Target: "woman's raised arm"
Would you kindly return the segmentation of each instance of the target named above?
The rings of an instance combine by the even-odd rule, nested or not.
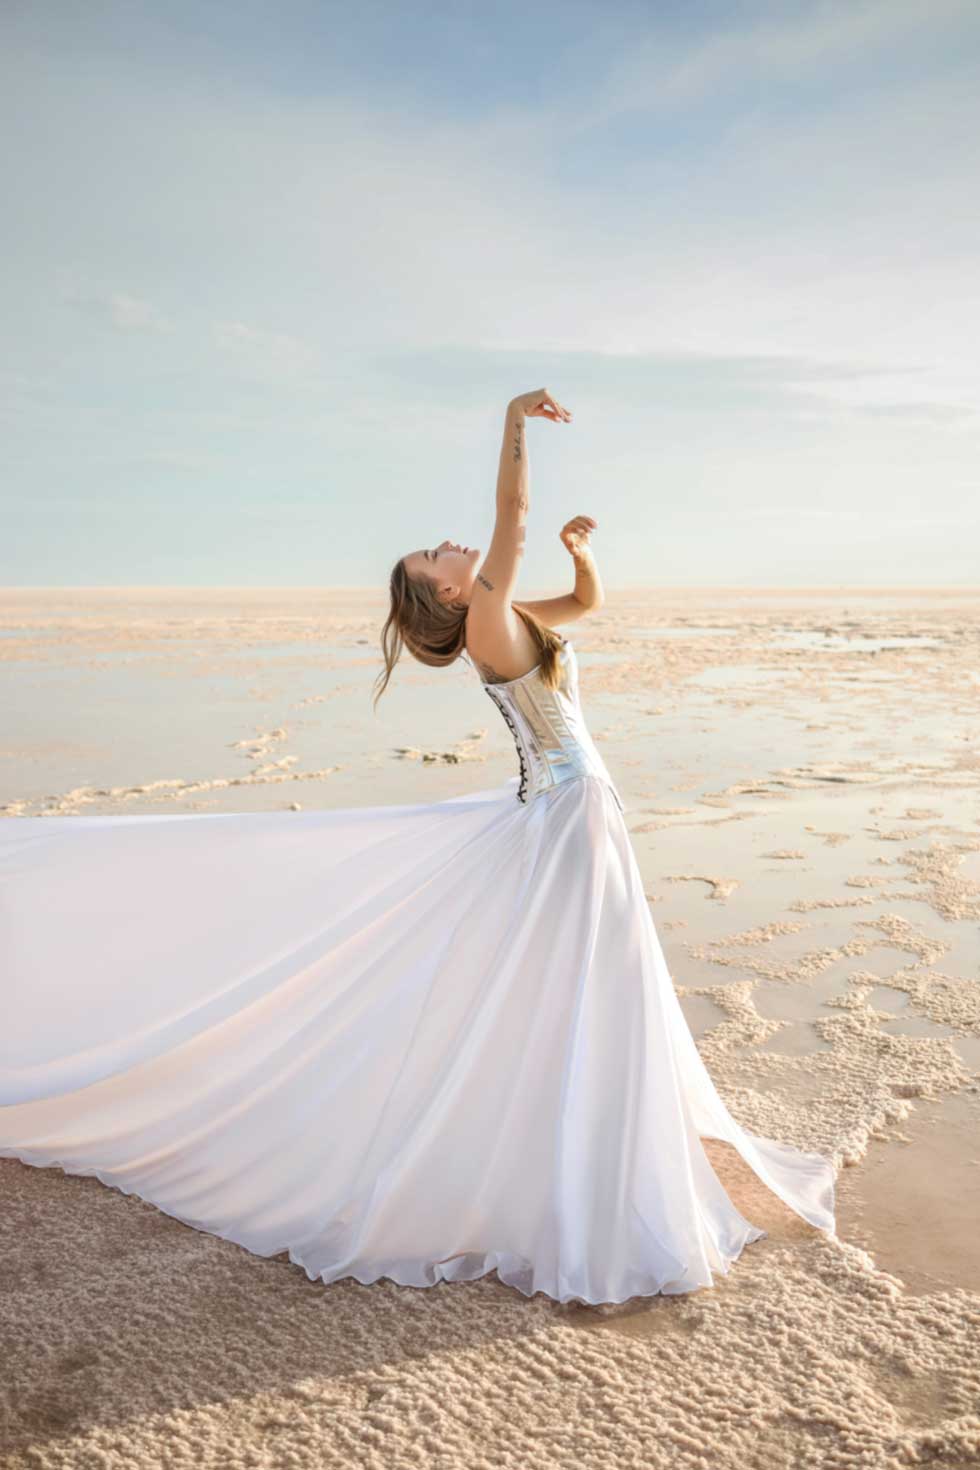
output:
[[[555,422],[569,422],[573,416],[555,400],[546,388],[516,396],[507,406],[498,472],[496,499],[496,524],[488,554],[477,578],[477,585],[494,594],[500,607],[507,607],[516,584],[520,559],[523,554],[526,522],[530,498],[530,472],[525,419],[536,417],[548,418]]]
[[[469,604],[468,637],[470,648],[483,647],[483,656],[499,659],[502,644],[504,661],[513,655],[507,653],[509,647],[519,653],[523,626],[511,606],[523,555],[529,502],[529,462],[526,438],[526,420],[530,417],[544,417],[556,422],[568,422],[572,417],[544,388],[514,398],[507,406],[499,465],[496,498],[496,523],[488,552],[477,574]]]
[[[526,437],[526,411],[520,399],[516,398],[507,405],[499,463],[496,496],[497,516],[516,507],[526,514],[529,507],[529,464]]]

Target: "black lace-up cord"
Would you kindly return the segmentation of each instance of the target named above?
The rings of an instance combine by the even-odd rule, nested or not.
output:
[[[517,729],[507,708],[492,691],[490,686],[484,684],[484,689],[503,715],[514,737],[520,765],[520,780],[517,798],[521,803],[526,803],[526,793],[528,777],[522,746]]]

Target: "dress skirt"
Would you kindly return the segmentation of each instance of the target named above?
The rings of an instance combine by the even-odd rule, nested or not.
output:
[[[9,818],[0,825],[0,1155],[96,1178],[262,1257],[284,1252],[314,1280],[394,1281],[419,1288],[496,1273],[520,1292],[594,1304],[709,1287],[749,1243],[766,1234],[737,1210],[706,1157],[702,1137],[727,1140],[775,1194],[812,1225],[833,1232],[835,1166],[829,1158],[746,1132],[730,1114],[703,1064],[675,992],[646,899],[628,829],[609,785],[590,773],[521,804],[515,782],[443,801],[304,812]]]

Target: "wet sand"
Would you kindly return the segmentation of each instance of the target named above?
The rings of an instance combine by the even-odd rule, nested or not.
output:
[[[845,1467],[980,1464],[980,591],[719,591],[611,593],[601,612],[565,629],[579,656],[584,711],[622,796],[647,895],[683,1006],[721,1093],[745,1127],[833,1155],[840,1164],[837,1238],[828,1241],[783,1207],[724,1144],[707,1143],[712,1161],[743,1213],[768,1231],[710,1291],[590,1309],[521,1297],[492,1278],[416,1291],[390,1283],[316,1285],[284,1260],[262,1261],[90,1180],[0,1160],[4,1379],[0,1399],[4,1466],[311,1465]],[[464,665],[438,672],[404,661],[375,713],[370,703],[385,605],[376,592],[0,591],[0,815],[291,809],[431,800],[497,784],[516,770],[511,736]]]

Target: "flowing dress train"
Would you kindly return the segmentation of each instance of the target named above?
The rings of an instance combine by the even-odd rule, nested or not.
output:
[[[548,690],[538,668],[509,683],[483,685],[514,735],[521,772],[499,786],[436,802],[301,812],[12,818],[0,823],[0,1155],[96,1178],[263,1257],[284,1252],[313,1279],[381,1279],[421,1287],[490,1273],[524,1293],[595,1303],[709,1287],[749,1243],[767,1234],[739,1213],[708,1160],[701,1138],[729,1141],[767,1187],[814,1227],[833,1232],[835,1167],[829,1158],[745,1131],[727,1109],[703,1063],[679,1004],[647,903],[620,796],[583,721],[574,646],[564,641],[560,688]]]

